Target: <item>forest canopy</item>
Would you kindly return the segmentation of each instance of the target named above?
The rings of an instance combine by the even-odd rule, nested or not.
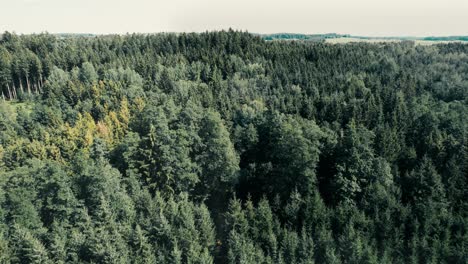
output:
[[[468,259],[467,135],[468,117],[468,44],[456,43],[422,46],[412,42],[332,44],[302,41],[267,41],[256,35],[231,30],[217,32],[173,34],[89,36],[19,35],[5,32],[0,39],[0,263],[345,263],[466,263]]]

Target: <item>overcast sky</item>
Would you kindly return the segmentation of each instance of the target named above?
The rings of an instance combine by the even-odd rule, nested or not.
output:
[[[145,33],[164,32],[195,32],[233,28],[258,33],[290,32],[299,33],[346,33],[355,35],[378,36],[391,36],[468,35],[468,0],[286,0],[282,1],[274,0],[68,0],[0,0],[0,31],[14,31],[18,33],[37,33],[46,31],[52,33],[114,33],[141,32]]]

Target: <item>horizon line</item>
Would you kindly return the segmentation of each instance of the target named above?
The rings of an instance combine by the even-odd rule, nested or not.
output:
[[[228,32],[231,30],[237,32],[242,32],[257,35],[263,36],[287,34],[293,35],[308,36],[320,36],[335,35],[339,37],[348,37],[371,38],[375,39],[384,38],[394,38],[398,39],[403,38],[429,38],[433,37],[437,38],[464,37],[468,37],[468,33],[464,34],[433,35],[408,35],[404,34],[400,35],[366,35],[347,33],[328,32],[326,33],[302,33],[281,31],[277,32],[267,33],[269,32],[251,32],[247,30],[243,29],[236,29],[228,28],[226,29],[209,29],[202,31],[166,31],[144,32],[135,31],[131,32],[108,32],[104,33],[82,32],[50,32],[46,30],[45,31],[25,33],[23,32],[17,32],[14,30],[3,30],[0,35],[2,35],[7,32],[17,35],[38,35],[42,34],[59,35],[87,35],[98,36],[121,35],[121,36],[135,34],[147,35],[166,34],[199,34],[215,32]]]

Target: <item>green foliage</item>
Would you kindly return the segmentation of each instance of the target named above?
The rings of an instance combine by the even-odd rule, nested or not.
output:
[[[232,191],[234,185],[237,181],[238,167],[239,160],[233,145],[230,140],[228,132],[222,120],[218,114],[208,110],[201,120],[199,135],[202,143],[199,147],[196,159],[197,163],[201,165],[201,180],[205,190],[203,190],[204,193],[221,194]]]
[[[230,30],[197,34],[115,35],[92,37],[59,37],[47,34],[19,36],[6,32],[0,40],[0,263],[402,263],[466,263],[468,207],[467,184],[468,46],[460,43],[426,46],[403,43],[331,45],[320,41],[265,41],[259,36]],[[268,38],[299,38],[316,39],[324,36],[276,35]]]

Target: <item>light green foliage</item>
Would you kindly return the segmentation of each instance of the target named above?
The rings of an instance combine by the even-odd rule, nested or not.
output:
[[[201,122],[199,134],[203,144],[199,147],[197,161],[201,165],[202,171],[202,182],[208,193],[217,193],[230,192],[237,181],[239,166],[238,168],[239,159],[232,143],[229,137],[229,134],[223,122],[218,114],[211,111],[208,111],[202,119]]]
[[[84,83],[89,84],[94,82],[97,81],[98,77],[98,76],[93,65],[94,64],[92,64],[88,62],[83,63],[83,64],[81,69],[79,75],[80,80]]]

